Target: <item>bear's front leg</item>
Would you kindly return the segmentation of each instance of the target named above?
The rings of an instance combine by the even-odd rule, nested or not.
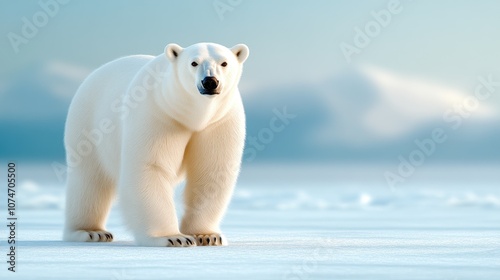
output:
[[[219,225],[230,200],[236,182],[240,167],[244,141],[244,118],[240,115],[226,120],[193,135],[187,147],[185,157],[186,163],[187,179],[185,191],[185,211],[180,232],[195,236],[198,245],[205,245],[220,246],[227,245],[227,241],[221,233]]]
[[[157,124],[157,131],[137,131],[128,138],[126,135],[122,150],[122,166],[119,187],[119,201],[123,211],[124,219],[133,233],[137,244],[143,246],[189,247],[196,246],[195,239],[191,236],[185,235],[180,233],[173,199],[175,186],[180,180],[179,174],[183,158],[184,150],[190,135],[175,127],[165,127]],[[131,141],[137,136],[142,137],[141,141]],[[168,131],[168,135],[163,135],[164,131]]]

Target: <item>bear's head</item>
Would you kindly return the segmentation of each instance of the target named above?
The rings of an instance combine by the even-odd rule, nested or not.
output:
[[[175,44],[170,44],[165,47],[165,54],[172,64],[176,76],[184,90],[192,94],[201,95],[209,97],[213,97],[230,94],[234,88],[238,85],[242,71],[242,67],[249,54],[249,50],[247,46],[243,44],[238,44],[231,48],[228,48],[218,44],[210,43],[198,43],[185,48]]]

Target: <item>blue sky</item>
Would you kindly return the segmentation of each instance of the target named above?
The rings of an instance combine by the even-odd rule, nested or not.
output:
[[[227,0],[213,1],[92,1],[70,1],[60,9],[28,44],[21,46],[19,54],[14,54],[7,37],[8,32],[20,33],[23,24],[22,17],[30,18],[42,8],[37,1],[3,1],[0,16],[2,23],[0,30],[3,67],[0,71],[2,75],[27,66],[34,61],[47,60],[61,60],[93,69],[103,63],[117,57],[136,53],[159,54],[167,43],[176,42],[184,46],[201,41],[213,41],[230,46],[242,42],[248,44],[252,53],[247,65],[247,79],[243,82],[262,85],[316,81],[329,76],[337,70],[345,67],[347,63],[339,47],[341,42],[352,43],[356,26],[362,28],[373,19],[371,12],[386,9],[389,1],[232,1],[238,4],[224,14],[222,21],[214,8],[214,3],[231,3]],[[500,61],[496,51],[500,48],[500,37],[496,36],[500,22],[497,12],[500,8],[499,1],[444,1],[400,1],[402,9],[369,45],[360,54],[355,56],[354,63],[366,63],[379,65],[396,71],[412,73],[465,87],[475,80],[478,73],[491,72],[500,74],[497,66]],[[264,70],[274,67],[272,75]]]

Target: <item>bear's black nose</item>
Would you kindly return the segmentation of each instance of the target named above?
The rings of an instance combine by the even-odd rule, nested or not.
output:
[[[219,81],[214,77],[205,77],[201,82],[204,89],[209,90],[214,90],[218,87]]]

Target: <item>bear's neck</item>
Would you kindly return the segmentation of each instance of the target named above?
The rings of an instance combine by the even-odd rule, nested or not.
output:
[[[209,98],[202,96],[194,96],[188,93],[177,84],[170,81],[164,81],[162,88],[162,99],[159,103],[162,109],[163,113],[174,119],[181,124],[190,130],[195,131],[200,131],[204,129],[208,126],[220,120],[228,113],[235,103],[236,94],[217,96],[213,98]]]

